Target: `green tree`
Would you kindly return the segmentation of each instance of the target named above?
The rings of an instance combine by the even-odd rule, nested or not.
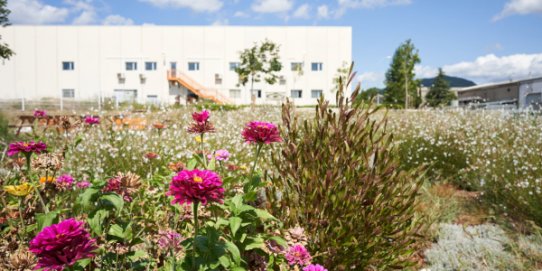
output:
[[[336,73],[333,79],[334,86],[332,90],[332,92],[336,92],[341,84],[342,83],[343,84],[350,78],[348,78],[350,70],[352,69],[353,63],[349,63],[345,61],[346,62],[343,62],[341,67],[337,69]]]
[[[415,79],[414,67],[421,61],[417,50],[411,40],[409,39],[398,47],[394,54],[390,67],[387,72],[385,82],[386,86],[384,96],[385,103],[392,106],[401,108],[418,107],[421,103],[421,98],[418,92],[420,81]]]
[[[243,50],[240,54],[240,64],[235,70],[238,75],[240,84],[244,86],[250,81],[250,88],[252,94],[254,85],[255,82],[261,82],[260,78],[264,76],[264,81],[271,85],[276,84],[278,77],[277,73],[282,70],[282,65],[279,59],[279,46],[272,42],[266,39],[265,41],[260,44],[254,44],[253,47]]]
[[[374,87],[373,87],[366,90],[360,92],[356,97],[356,102],[369,102],[373,100],[381,91],[381,89]]]
[[[449,84],[445,78],[445,74],[441,68],[439,68],[439,72],[434,82],[429,91],[426,95],[426,100],[428,105],[432,107],[436,107],[444,105],[449,105],[452,100],[457,99],[454,93],[450,91],[450,87]]]
[[[0,25],[1,27],[5,27],[9,25],[8,15],[9,15],[11,10],[7,9],[7,0],[0,0]],[[14,53],[8,46],[8,45],[2,42],[1,41],[1,35],[0,38],[0,59],[9,59]]]

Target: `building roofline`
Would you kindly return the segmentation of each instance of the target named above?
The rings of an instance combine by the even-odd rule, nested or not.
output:
[[[508,85],[524,83],[532,81],[541,80],[542,80],[542,76],[539,77],[527,78],[524,79],[514,80],[504,82],[500,82],[490,83],[479,85],[468,87],[462,88],[458,88],[457,91],[460,92],[474,90],[492,87],[496,87]]]
[[[151,24],[129,25],[69,25],[51,24],[47,25],[29,24],[13,24],[6,27],[8,28],[31,27],[47,28],[48,27],[65,27],[67,28],[78,27],[82,28],[87,27],[116,28],[135,28],[142,27],[146,28],[159,27],[175,27],[198,28],[345,28],[352,29],[352,26],[346,25],[343,26],[339,25],[320,25],[316,26],[314,25],[291,25],[287,26],[273,25],[212,25],[157,25]]]

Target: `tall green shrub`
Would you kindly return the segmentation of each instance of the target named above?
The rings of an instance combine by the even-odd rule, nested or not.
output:
[[[377,111],[362,104],[351,104],[352,99],[345,98],[344,93],[353,77],[351,70],[348,83],[340,82],[340,87],[336,97],[337,109],[330,108],[329,102],[320,99],[315,111],[314,117],[301,121],[296,117],[291,103],[284,104],[282,113],[285,145],[281,153],[274,156],[274,163],[280,175],[275,181],[277,190],[270,194],[271,202],[275,213],[289,227],[299,224],[307,230],[310,251],[316,254],[319,261],[332,270],[374,270],[403,269],[411,265],[412,244],[419,238],[422,222],[415,217],[416,198],[421,182],[420,174],[399,169],[398,158],[392,144],[392,135],[386,130],[386,118],[375,120],[372,116]],[[352,97],[360,91],[358,85]]]

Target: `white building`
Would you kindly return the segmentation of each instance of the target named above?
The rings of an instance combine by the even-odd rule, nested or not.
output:
[[[204,96],[228,103],[243,104],[251,103],[252,97],[249,84],[240,87],[234,69],[239,61],[239,52],[267,39],[280,45],[280,57],[283,67],[280,73],[281,79],[274,85],[256,82],[254,94],[256,103],[277,103],[287,97],[293,97],[297,105],[314,104],[320,93],[333,100],[333,78],[342,64],[351,62],[352,40],[351,27],[268,27],[228,26],[10,26],[0,29],[0,34],[16,55],[0,64],[0,99],[19,99],[34,100],[48,97],[81,100],[93,100],[112,98],[121,101],[136,101],[140,103],[173,103],[177,99],[183,104],[189,96]],[[302,65],[302,74],[294,70],[298,65]]]

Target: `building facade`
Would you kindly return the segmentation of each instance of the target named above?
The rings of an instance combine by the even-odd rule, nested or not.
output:
[[[0,64],[0,99],[32,99],[53,98],[80,100],[89,100],[110,98],[120,102],[159,103],[184,102],[203,97],[234,104],[277,104],[289,96],[299,105],[314,104],[321,94],[332,99],[333,80],[338,68],[352,61],[352,32],[350,27],[258,27],[236,26],[11,26],[0,29],[0,34],[16,55]],[[252,94],[249,85],[240,86],[235,68],[239,63],[239,52],[267,39],[280,46],[280,60],[283,66],[277,84],[271,85],[262,82],[255,83]]]

